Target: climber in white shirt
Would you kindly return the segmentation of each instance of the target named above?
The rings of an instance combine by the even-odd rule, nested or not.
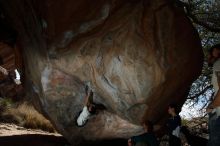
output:
[[[81,127],[84,126],[90,117],[91,115],[96,113],[96,108],[94,103],[93,102],[93,92],[91,91],[90,90],[88,94],[88,87],[86,87],[86,92],[85,101],[83,109],[80,113],[77,119],[77,126]]]

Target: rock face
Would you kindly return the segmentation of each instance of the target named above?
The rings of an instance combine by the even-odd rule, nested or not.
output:
[[[6,44],[7,43],[0,42],[0,66],[4,68],[8,71],[9,75],[7,76],[2,73],[0,73],[0,97],[9,97],[15,100],[18,100],[23,93],[22,89],[23,90],[21,85],[17,85],[15,84],[13,78],[14,80],[16,76],[14,70],[18,68],[21,68],[22,65],[21,56],[19,49],[17,47],[13,47]]]
[[[61,133],[71,142],[76,144],[76,139],[95,140],[109,138],[127,138],[142,131],[140,124],[141,120],[149,119],[156,123],[162,123],[166,117],[168,103],[175,102],[182,105],[186,98],[191,83],[199,74],[202,67],[203,57],[199,37],[190,22],[184,14],[183,10],[170,1],[164,0],[107,0],[103,1],[95,0],[66,1],[56,0],[17,0],[11,1],[3,0],[1,3],[3,7],[5,19],[18,31],[18,41],[22,44],[24,56],[26,87],[29,96],[35,98],[35,104],[52,122]],[[89,83],[94,92],[94,102],[105,106],[106,110],[101,111],[90,119],[86,126],[80,128],[75,125],[75,117],[82,108],[85,94],[85,85]]]

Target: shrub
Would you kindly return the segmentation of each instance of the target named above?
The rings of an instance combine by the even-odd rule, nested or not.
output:
[[[12,104],[13,104],[11,99],[5,98],[0,98],[0,114],[1,114],[6,110],[12,106]]]
[[[2,99],[4,100],[0,101],[0,111],[1,109],[0,120],[2,122],[13,123],[17,124],[26,128],[37,129],[39,129],[50,132],[55,132],[55,130],[49,120],[48,120],[42,115],[34,109],[34,107],[26,102],[18,104],[14,103],[7,99]]]

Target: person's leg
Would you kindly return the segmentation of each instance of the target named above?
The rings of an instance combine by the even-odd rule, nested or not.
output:
[[[171,135],[169,138],[169,146],[181,146],[181,141],[178,137]]]
[[[216,116],[212,113],[209,113],[208,127],[209,135],[208,146],[212,146],[212,142],[211,138],[213,134],[213,124],[214,118],[212,117]]]
[[[209,127],[210,132],[210,136],[208,146],[220,146],[220,117],[218,117],[215,115],[209,119],[209,123],[210,129]]]

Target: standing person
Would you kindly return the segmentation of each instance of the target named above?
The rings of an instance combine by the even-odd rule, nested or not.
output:
[[[181,122],[181,118],[177,112],[177,106],[174,104],[170,104],[168,108],[168,113],[170,116],[170,117],[167,122],[168,129],[169,133],[169,146],[181,146],[180,133]]]
[[[209,65],[213,65],[212,84],[215,92],[213,101],[211,102],[207,108],[207,112],[209,116],[209,139],[208,146],[220,146],[220,93],[219,89],[220,83],[220,44],[217,44],[210,48],[209,52],[208,61]]]
[[[131,137],[128,141],[128,146],[136,146],[140,144],[140,145],[149,146],[159,146],[159,144],[153,132],[153,124],[149,121],[147,121],[143,123],[144,133],[140,135]]]

